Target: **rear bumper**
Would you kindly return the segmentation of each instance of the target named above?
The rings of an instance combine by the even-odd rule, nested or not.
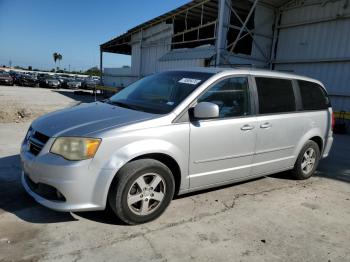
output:
[[[329,136],[327,139],[323,153],[322,158],[324,158],[328,157],[330,151],[333,143],[333,136]]]

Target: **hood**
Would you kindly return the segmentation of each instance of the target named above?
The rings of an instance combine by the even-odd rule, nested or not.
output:
[[[5,79],[6,81],[6,79],[10,80],[11,78],[11,80],[13,79],[9,76],[1,76],[0,74],[0,79]]]
[[[83,104],[71,108],[65,109],[47,114],[39,118],[32,123],[32,128],[50,137],[63,136],[88,136],[103,130],[125,126],[125,125],[139,122],[150,119],[159,117],[159,115],[153,114],[127,109],[104,103],[96,102],[95,103]]]

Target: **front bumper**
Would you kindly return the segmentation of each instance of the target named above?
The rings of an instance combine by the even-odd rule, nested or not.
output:
[[[81,85],[77,84],[68,84],[68,87],[71,88],[77,89],[81,87]]]
[[[100,169],[92,168],[90,164],[92,160],[76,161],[67,161],[60,157],[47,152],[42,152],[36,156],[25,150],[25,144],[21,151],[22,177],[22,184],[25,190],[39,203],[49,208],[59,211],[77,211],[100,210],[105,209],[106,201],[111,174],[111,170],[105,169]],[[33,185],[44,185],[57,190],[61,197],[56,200],[51,198],[49,199],[35,190],[33,190]]]
[[[48,84],[47,83],[48,87],[55,88],[57,88],[61,85],[57,84],[49,83]]]
[[[5,85],[13,85],[13,80],[10,80],[0,79],[0,84]]]

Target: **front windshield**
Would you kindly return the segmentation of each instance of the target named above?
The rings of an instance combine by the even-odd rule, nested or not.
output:
[[[160,114],[165,114],[170,112],[201,84],[212,76],[212,73],[181,71],[170,71],[168,72],[164,72],[151,75],[137,81],[125,88],[115,95],[110,98],[108,102],[119,106],[146,112]]]

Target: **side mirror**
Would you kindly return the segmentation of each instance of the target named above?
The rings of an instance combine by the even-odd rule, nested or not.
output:
[[[197,119],[201,119],[218,118],[219,116],[219,108],[216,104],[208,102],[201,102],[197,104],[194,109],[194,117]]]

